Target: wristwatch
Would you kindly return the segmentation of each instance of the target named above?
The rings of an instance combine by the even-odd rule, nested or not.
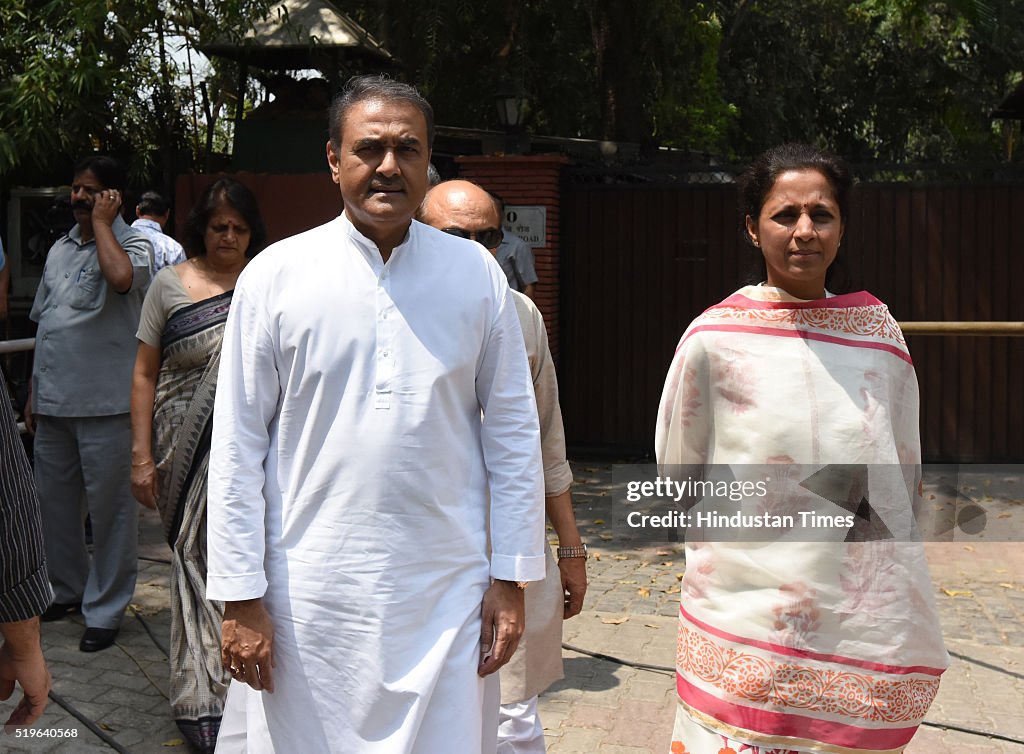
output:
[[[578,546],[565,547],[559,546],[557,549],[557,556],[559,560],[566,558],[580,558],[587,559],[589,558],[587,544],[582,544]]]

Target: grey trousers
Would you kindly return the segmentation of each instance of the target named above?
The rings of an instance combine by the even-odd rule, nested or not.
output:
[[[110,416],[77,418],[37,415],[34,447],[35,475],[40,501],[49,574],[57,603],[81,602],[87,627],[117,628],[134,593],[137,572],[138,506],[130,491],[130,460],[131,438],[129,413]],[[91,563],[86,547],[83,526],[86,510],[91,518],[94,545]]]

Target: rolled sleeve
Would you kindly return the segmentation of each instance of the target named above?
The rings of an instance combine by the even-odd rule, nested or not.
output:
[[[491,496],[491,576],[496,579],[520,581],[542,580],[545,574],[543,470],[541,460],[539,427],[529,367],[517,314],[506,281],[495,263],[493,274],[497,304],[477,374],[477,394],[483,413],[481,437]]]
[[[128,255],[133,267],[133,275],[131,287],[127,290],[119,293],[125,294],[135,291],[144,291],[149,285],[152,278],[152,270],[153,250],[150,241],[142,234],[136,231],[118,240],[124,250]]]
[[[247,284],[244,272],[238,282],[225,328],[215,404],[209,474],[207,595],[209,599],[233,601],[262,597],[268,586],[264,564],[266,545],[266,526],[265,462],[270,451],[271,438],[270,431],[279,398],[279,385],[274,346],[259,288]]]

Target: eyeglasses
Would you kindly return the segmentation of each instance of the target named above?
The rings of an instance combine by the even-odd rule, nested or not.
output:
[[[453,227],[443,228],[443,232],[465,239],[475,240],[487,249],[493,249],[500,245],[503,238],[503,231],[499,228],[493,228],[476,231],[469,231],[461,228]]]

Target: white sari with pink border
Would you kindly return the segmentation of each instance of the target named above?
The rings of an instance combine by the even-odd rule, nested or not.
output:
[[[937,693],[940,675],[948,664],[922,544],[908,538],[846,543],[777,540],[771,543],[687,542],[676,661],[679,705],[673,751],[701,752],[700,747],[679,738],[683,721],[745,751],[898,752],[910,741]],[[892,476],[920,464],[918,384],[902,333],[886,306],[865,291],[806,302],[775,288],[749,285],[703,313],[686,329],[670,367],[658,415],[656,448],[659,464],[782,464],[780,479],[789,467],[858,463],[867,466],[872,506],[882,505],[885,517],[910,519],[916,482],[892,484]],[[773,503],[784,507],[793,503],[785,493]]]

